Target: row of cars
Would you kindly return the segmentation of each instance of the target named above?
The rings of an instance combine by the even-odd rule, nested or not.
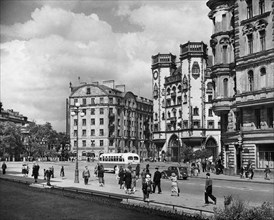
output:
[[[189,174],[188,167],[186,166],[170,166],[165,170],[164,170],[161,172],[162,176],[163,179],[167,179],[172,175],[170,174],[174,173],[176,174],[178,179],[182,179],[186,180],[189,176]]]

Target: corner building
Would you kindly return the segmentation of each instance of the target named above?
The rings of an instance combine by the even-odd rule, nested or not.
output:
[[[274,131],[273,127],[274,89],[274,45],[273,12],[274,4],[274,0],[209,0],[206,5],[210,8],[209,18],[213,21],[213,32],[210,43],[214,57],[214,64],[212,68],[212,73],[214,92],[213,109],[216,114],[221,117],[222,147],[224,154],[224,162],[227,172],[231,174],[238,174],[241,167],[252,163],[256,173],[261,173],[268,164],[270,168],[274,168]]]
[[[67,102],[67,129],[70,135],[71,150],[76,156],[77,138],[78,136],[78,155],[80,160],[84,160],[92,158],[98,158],[100,154],[110,152],[134,152],[139,154],[141,158],[145,158],[149,156],[151,147],[152,107],[152,100],[147,99],[136,95],[129,91],[125,92],[125,85],[119,85],[115,86],[114,80],[104,81],[101,85],[98,82],[89,84],[84,83],[74,87],[71,84],[71,93]],[[76,110],[75,104],[80,103],[78,116],[70,114]],[[80,112],[83,113],[81,117]]]
[[[153,109],[153,142],[159,154],[167,160],[172,161],[181,162],[182,158],[181,151],[186,147],[191,147],[194,151],[200,149],[205,148],[211,150],[214,160],[220,155],[220,140],[219,117],[214,114],[212,108],[212,94],[213,92],[212,81],[210,77],[210,59],[207,54],[207,46],[202,42],[189,42],[180,46],[180,60],[177,65],[175,56],[171,54],[158,54],[152,57],[152,67]]]

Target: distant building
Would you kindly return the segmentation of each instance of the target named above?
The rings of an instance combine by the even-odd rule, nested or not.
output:
[[[12,109],[8,109],[6,110],[2,108],[0,112],[0,122],[12,122],[16,124],[23,125],[28,124],[29,122],[27,117],[25,116],[24,116],[18,112],[17,112]]]
[[[211,150],[214,160],[220,155],[220,140],[219,117],[215,115],[212,109],[212,98],[213,92],[212,81],[210,77],[210,70],[211,60],[207,53],[207,46],[202,42],[189,42],[180,46],[180,61],[176,65],[176,56],[169,54],[159,54],[152,56],[153,94],[153,141],[159,154],[167,160],[176,161],[181,161],[181,150],[186,147],[190,147],[194,150],[198,150],[204,148]]]
[[[222,145],[222,149],[224,153],[224,164],[228,171],[233,174],[238,174],[241,167],[250,164],[258,171],[263,170],[268,164],[270,168],[274,168],[274,130],[273,126],[274,110],[274,43],[273,12],[274,6],[273,1],[267,0],[208,0],[207,5],[211,10],[209,17],[213,22],[213,33],[211,37],[211,45],[214,57],[214,64],[212,68],[212,76],[214,83],[214,92],[213,109],[215,113],[221,117]]]
[[[78,136],[78,147],[79,159],[98,158],[101,153],[112,152],[134,152],[139,154],[143,158],[149,157],[151,146],[152,112],[152,101],[148,99],[138,96],[129,91],[125,91],[125,85],[115,85],[113,79],[102,83],[81,84],[74,87],[71,84],[71,93],[67,101],[68,107],[67,120],[68,130],[70,135],[71,151],[76,153],[77,139]],[[78,120],[76,115],[72,116],[71,113],[77,109],[75,106],[76,102],[80,104],[79,110],[83,116],[78,115]]]

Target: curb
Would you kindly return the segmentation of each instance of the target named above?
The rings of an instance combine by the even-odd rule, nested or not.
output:
[[[238,179],[225,179],[221,178],[211,177],[212,180],[228,181],[239,182],[246,183],[250,183],[265,184],[270,184],[274,185],[274,182],[268,181],[270,182],[266,182],[254,180],[248,180],[242,179],[244,180]],[[190,178],[195,178],[206,179],[206,177],[200,176],[195,176]]]

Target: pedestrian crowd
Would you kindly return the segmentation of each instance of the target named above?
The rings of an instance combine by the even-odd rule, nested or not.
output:
[[[134,194],[136,191],[136,185],[138,181],[141,181],[141,188],[143,195],[143,201],[148,202],[150,194],[155,193],[157,188],[158,195],[162,193],[161,184],[162,173],[159,171],[159,167],[156,167],[153,177],[150,171],[149,164],[141,171],[140,164],[137,164],[135,168],[131,163],[127,167],[119,166],[115,166],[114,173],[115,171],[115,177],[120,188],[124,190],[126,194]],[[198,176],[200,172],[200,166],[203,172],[207,172],[206,174],[205,187],[204,198],[205,204],[209,204],[209,197],[215,205],[218,199],[212,194],[213,188],[213,182],[210,176],[210,171],[212,171],[212,164],[205,160],[198,162],[193,162],[191,165],[191,176]],[[173,172],[169,178],[170,182],[170,188],[171,196],[180,196],[180,188],[178,184],[178,179],[177,174]],[[105,171],[103,165],[98,162],[94,169],[94,175],[98,180],[100,188],[105,185],[104,175]],[[251,162],[249,161],[246,167],[242,167],[240,170],[240,178],[246,178],[253,179],[254,173],[254,168]],[[51,178],[54,178],[54,167],[52,166],[44,170],[44,180],[47,180],[47,185],[51,186],[50,182]],[[31,175],[34,179],[34,183],[37,183],[39,172],[40,167],[37,162],[34,161],[32,168],[32,175]],[[82,172],[82,177],[84,180],[84,184],[88,185],[89,178],[91,177],[90,171],[86,165],[85,168]],[[26,162],[22,164],[22,173],[24,177],[28,177],[29,171],[29,166]],[[264,180],[271,180],[269,175],[271,171],[267,164],[264,173]],[[65,177],[65,173],[64,166],[61,166],[60,172],[60,176],[62,179]],[[6,175],[7,166],[4,161],[2,164],[2,173]],[[220,164],[219,163],[218,159],[215,164],[216,165]],[[223,171],[219,171],[220,174]],[[217,168],[215,171],[217,172]]]

